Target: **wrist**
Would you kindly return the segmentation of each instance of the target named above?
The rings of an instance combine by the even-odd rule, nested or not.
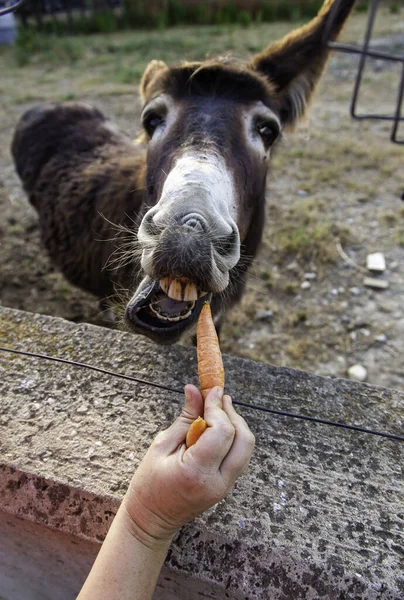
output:
[[[122,523],[126,531],[135,539],[144,546],[151,550],[167,550],[174,536],[180,527],[170,525],[154,515],[150,510],[139,501],[133,502],[132,498],[129,506],[125,495],[120,510]]]

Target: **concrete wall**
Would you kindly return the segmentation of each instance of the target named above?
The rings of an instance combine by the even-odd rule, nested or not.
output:
[[[194,600],[202,598],[301,599],[398,599],[404,597],[402,562],[403,443],[242,409],[258,441],[251,465],[227,499],[181,530],[170,549],[155,598],[167,600]],[[183,401],[182,396],[81,369],[0,352],[0,422],[4,428],[1,437],[0,502],[1,543],[0,564],[0,593],[6,600],[69,599],[74,598],[116,511],[131,476],[155,434],[175,418]],[[90,363],[178,387],[196,380],[195,350],[181,347],[160,348],[140,337],[0,308],[0,344]],[[398,433],[403,430],[404,396],[398,392],[345,381],[321,378],[303,372],[226,357],[227,389],[235,399]]]
[[[94,560],[99,544],[82,539],[75,536],[61,533],[43,525],[5,513],[0,513],[0,593],[2,598],[24,600],[63,600],[76,597]]]

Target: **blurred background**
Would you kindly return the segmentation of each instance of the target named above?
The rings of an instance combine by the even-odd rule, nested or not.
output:
[[[287,135],[274,155],[268,181],[267,225],[261,250],[251,273],[242,303],[228,316],[222,335],[222,348],[230,354],[304,369],[323,375],[346,377],[355,363],[364,367],[366,381],[404,390],[404,148],[389,142],[391,123],[380,121],[352,121],[348,111],[359,60],[357,55],[333,53],[305,122],[293,133]],[[71,286],[54,270],[40,244],[36,213],[28,204],[14,171],[9,149],[14,127],[23,111],[45,100],[84,100],[96,105],[134,138],[139,132],[140,100],[137,87],[144,68],[150,59],[161,59],[169,63],[231,53],[245,60],[313,16],[322,4],[322,0],[237,0],[229,1],[165,0],[29,0],[13,19],[0,18],[0,55],[1,69],[0,120],[0,301],[3,305],[80,321],[103,324],[95,299]],[[359,110],[391,114],[395,109],[402,64],[368,58],[359,99]],[[380,2],[372,39],[372,48],[404,55],[404,1],[388,0]],[[369,7],[367,1],[359,1],[341,39],[356,45],[363,41]],[[384,255],[386,266],[374,278],[383,282],[380,288],[365,284],[367,256],[377,251]]]
[[[17,13],[24,26],[33,25],[41,31],[55,33],[111,33],[118,30],[148,27],[164,28],[170,26],[189,24],[208,25],[224,25],[239,24],[247,27],[253,23],[272,22],[281,20],[294,21],[313,17],[323,4],[322,0],[208,0],[203,2],[199,0],[27,0]],[[391,13],[398,13],[402,4],[401,0],[389,0],[388,5]],[[366,11],[368,7],[368,0],[359,0],[356,6],[357,11]]]

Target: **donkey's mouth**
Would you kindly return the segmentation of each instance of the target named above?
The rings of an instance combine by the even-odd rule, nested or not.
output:
[[[166,277],[158,281],[154,281],[147,277],[140,286],[135,297],[131,299],[126,309],[126,321],[135,332],[143,334],[161,344],[168,344],[176,342],[184,331],[197,320],[204,301],[208,297],[208,293],[197,289],[195,285],[187,279],[183,278]]]

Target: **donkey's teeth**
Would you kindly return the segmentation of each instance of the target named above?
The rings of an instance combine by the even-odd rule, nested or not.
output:
[[[171,299],[179,301],[183,301],[183,287],[181,281],[177,280],[178,279],[173,279],[170,284],[167,294]]]
[[[197,300],[198,298],[198,292],[196,287],[193,283],[189,282],[190,283],[187,283],[184,290],[183,291],[183,299],[184,301],[193,302]]]
[[[160,281],[159,281],[161,289],[167,294],[168,294],[169,289],[171,281],[171,279],[170,277],[167,277],[160,279]]]
[[[150,304],[149,307],[152,312],[157,316],[160,316],[160,312],[161,312],[159,307],[152,304]]]
[[[191,282],[186,279],[182,279],[169,277],[166,277],[159,280],[162,291],[166,293],[168,297],[174,300],[186,302],[193,302],[197,300],[200,295],[195,285]]]

